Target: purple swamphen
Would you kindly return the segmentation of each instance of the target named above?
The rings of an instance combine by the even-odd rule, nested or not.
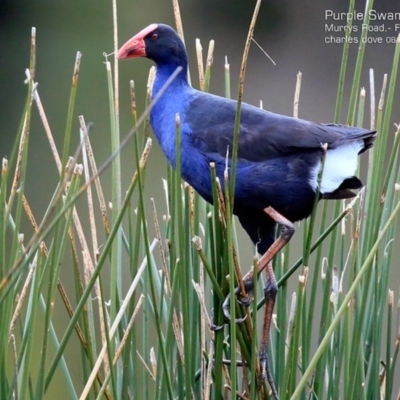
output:
[[[355,176],[359,155],[373,145],[376,132],[358,128],[332,124],[321,124],[271,113],[243,103],[241,109],[238,155],[234,200],[234,212],[262,256],[259,260],[257,274],[265,269],[267,273],[267,283],[264,292],[266,301],[263,333],[260,348],[260,361],[263,373],[267,377],[276,398],[277,394],[268,366],[267,345],[277,286],[271,263],[272,259],[289,240],[294,232],[293,222],[304,219],[311,214],[318,184],[318,176],[322,166],[323,144],[327,145],[323,175],[318,187],[321,199],[343,199],[353,197],[352,189],[362,188],[362,182]],[[211,162],[215,163],[217,176],[222,184],[227,152],[233,148],[234,125],[237,102],[232,100],[199,91],[189,85],[187,77],[187,52],[181,39],[171,27],[163,24],[151,24],[126,42],[117,53],[118,60],[145,57],[155,61],[157,70],[152,92],[153,99],[177,68],[182,67],[179,73],[152,108],[150,116],[151,125],[165,155],[171,165],[175,166],[176,113],[181,117],[181,164],[182,176],[207,202],[212,202]],[[251,292],[253,284],[253,273],[249,272],[244,278],[245,289]],[[279,238],[275,239],[276,223],[281,227]]]

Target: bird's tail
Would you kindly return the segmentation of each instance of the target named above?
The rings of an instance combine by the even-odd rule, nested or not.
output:
[[[373,144],[377,135],[377,131],[373,130],[369,130],[361,128],[337,124],[325,124],[325,125],[337,128],[343,131],[343,135],[335,144],[337,147],[348,142],[358,140],[363,140],[364,144],[359,153],[360,154],[366,151],[373,146]]]
[[[322,196],[323,199],[330,199],[335,200],[342,199],[346,199],[355,197],[357,195],[351,190],[358,189],[362,189],[363,185],[360,179],[354,176],[344,180],[338,188],[334,191],[330,193],[323,193]]]

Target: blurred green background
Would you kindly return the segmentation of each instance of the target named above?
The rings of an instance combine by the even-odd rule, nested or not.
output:
[[[39,84],[38,90],[60,152],[63,141],[73,67],[77,50],[82,52],[82,58],[74,122],[74,146],[78,143],[79,132],[78,115],[83,115],[86,121],[95,123],[90,133],[96,159],[99,166],[111,153],[110,147],[108,95],[103,53],[113,52],[112,11],[111,1],[79,0],[0,0],[0,157],[10,155],[26,98],[25,71],[29,62],[30,34],[32,25],[37,28],[37,49],[36,80]],[[254,37],[276,62],[275,67],[256,46],[252,46],[248,63],[245,87],[245,101],[258,106],[261,99],[265,108],[271,111],[289,115],[293,114],[293,97],[297,72],[303,73],[299,117],[319,122],[333,122],[337,85],[343,45],[325,43],[325,37],[331,35],[325,29],[325,11],[346,12],[348,0],[312,1],[264,1],[262,4]],[[236,95],[238,72],[248,28],[255,2],[244,0],[182,0],[180,4],[186,43],[188,48],[193,86],[198,87],[197,71],[194,42],[199,37],[206,57],[209,39],[215,39],[214,61],[211,81],[211,92],[224,95],[223,66],[227,55],[231,67],[232,97]],[[38,222],[42,216],[57,183],[56,167],[35,105],[30,136],[30,146],[26,193]],[[157,0],[118,1],[119,28],[119,43],[123,44],[129,38],[150,23],[161,22],[174,26],[172,2]],[[147,76],[151,64],[147,59],[120,63],[120,93],[121,137],[125,136],[132,126],[129,95],[129,80],[135,80],[139,111],[144,107]],[[361,85],[367,87],[367,105],[369,101],[368,68],[374,68],[377,95],[378,99],[383,74],[390,71],[393,57],[394,44],[369,44],[366,51]],[[147,167],[146,198],[161,196],[161,177],[165,176],[166,162],[157,144],[154,144]],[[130,178],[134,170],[131,145],[122,152],[125,184]],[[400,12],[399,0],[378,2],[373,8],[380,12]],[[350,48],[350,67],[347,78],[351,81],[358,46],[353,44]],[[393,111],[394,122],[400,121],[400,96],[396,96]],[[243,235],[242,255],[248,254],[251,261],[252,248],[248,239]],[[106,200],[109,201],[110,174],[106,173],[102,179],[105,189]],[[371,36],[394,36],[394,22],[386,22],[391,31]],[[399,274],[395,274],[392,288],[398,294]],[[364,1],[356,0],[356,9],[361,12],[364,8]],[[344,110],[346,109],[350,87],[346,87]],[[364,126],[369,127],[369,115],[367,111]],[[343,111],[341,121],[345,124],[347,112]],[[336,25],[345,25],[345,21],[335,21]],[[66,322],[60,321],[60,330]],[[163,198],[158,202],[162,208]],[[400,81],[397,85],[400,94]]]

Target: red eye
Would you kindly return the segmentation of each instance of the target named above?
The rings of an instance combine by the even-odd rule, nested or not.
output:
[[[153,33],[151,37],[152,40],[156,40],[158,37],[159,36],[155,33]]]

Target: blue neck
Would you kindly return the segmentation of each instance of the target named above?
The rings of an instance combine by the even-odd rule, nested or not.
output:
[[[183,87],[189,86],[187,78],[187,60],[179,60],[181,61],[176,63],[160,64],[162,63],[157,64],[157,68],[156,77],[153,85],[152,94],[153,99],[164,85],[170,76],[175,72],[178,67],[182,68],[181,70],[175,78],[170,84],[166,90],[166,92],[180,88],[181,91]]]
[[[156,75],[152,90],[152,99],[156,96],[165,84],[168,79],[174,72],[179,65],[182,69],[175,78],[169,85],[155,104],[150,114],[150,122],[154,132],[167,158],[172,166],[175,166],[175,137],[176,127],[175,116],[178,112],[181,117],[181,123],[183,123],[183,118],[188,97],[193,89],[189,86],[187,78],[187,63],[178,65],[170,63],[164,64],[158,63]]]

